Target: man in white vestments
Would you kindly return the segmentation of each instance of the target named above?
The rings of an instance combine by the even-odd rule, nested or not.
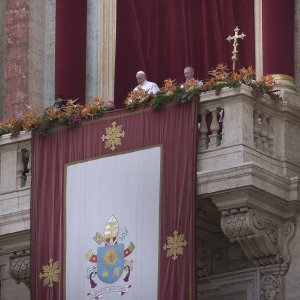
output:
[[[186,82],[190,80],[194,79],[194,71],[193,67],[189,66],[186,66],[184,69],[184,75],[186,79]],[[199,87],[203,85],[203,82],[202,81],[198,81],[197,79],[197,86]]]
[[[145,72],[141,71],[139,71],[136,73],[136,77],[138,85],[134,90],[137,90],[141,88],[149,93],[151,93],[156,94],[158,91],[159,93],[159,88],[156,83],[152,82],[146,80],[146,76]]]

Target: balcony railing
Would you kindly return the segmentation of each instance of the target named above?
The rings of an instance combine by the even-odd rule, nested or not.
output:
[[[300,139],[299,118],[300,108],[290,105],[284,101],[283,103],[275,102],[267,96],[257,101],[251,94],[251,90],[248,86],[242,85],[239,89],[224,88],[218,96],[212,91],[202,95],[200,101],[200,115],[199,144],[198,151],[199,155],[198,166],[198,170],[202,172],[224,169],[244,164],[248,162],[254,162],[260,165],[264,160],[264,167],[280,175],[296,176],[300,170],[300,156],[295,154],[299,151],[300,143]]]
[[[21,133],[19,137],[11,140],[10,135],[1,136],[0,141],[0,235],[14,233],[20,231],[28,230],[30,226],[30,197],[31,175],[31,133]]]

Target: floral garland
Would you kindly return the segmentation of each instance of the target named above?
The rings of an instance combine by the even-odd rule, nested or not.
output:
[[[127,98],[124,103],[125,107],[131,109],[143,104],[150,103],[154,110],[162,107],[171,101],[179,103],[183,103],[191,101],[193,99],[194,95],[204,93],[208,91],[215,90],[217,96],[220,94],[221,90],[225,87],[237,88],[244,84],[252,88],[252,93],[255,99],[260,100],[264,95],[268,95],[274,101],[281,102],[281,97],[277,94],[278,90],[274,90],[275,82],[271,75],[264,76],[261,81],[255,81],[255,71],[253,67],[243,68],[236,72],[230,73],[226,65],[220,64],[210,72],[211,78],[204,83],[200,85],[198,81],[194,79],[188,80],[184,85],[177,85],[174,80],[166,79],[163,86],[157,94],[149,94],[145,91],[143,91],[142,101],[139,93],[133,91],[129,93]]]
[[[0,135],[11,133],[11,138],[18,136],[21,131],[34,131],[42,135],[47,135],[56,125],[62,125],[73,126],[81,123],[81,121],[91,119],[102,114],[106,111],[111,110],[111,106],[110,103],[106,103],[98,98],[95,98],[93,102],[88,103],[84,106],[74,103],[76,101],[68,100],[64,109],[61,109],[53,107],[40,111],[33,105],[27,106],[28,109],[20,119],[10,119],[0,122]]]
[[[236,88],[244,84],[252,88],[252,93],[255,99],[261,99],[264,95],[268,95],[273,101],[280,102],[282,99],[274,89],[275,83],[273,77],[269,75],[264,76],[261,81],[255,81],[255,71],[251,66],[247,68],[243,68],[237,72],[230,73],[226,65],[220,64],[210,72],[211,78],[203,84],[193,78],[182,85],[176,84],[175,80],[168,79],[164,80],[163,86],[157,94],[150,93],[140,88],[134,90],[129,93],[124,103],[125,107],[132,110],[138,106],[150,103],[153,109],[158,109],[163,107],[170,102],[181,103],[191,102],[195,95],[214,90],[218,96],[224,87]],[[92,102],[88,103],[84,106],[75,103],[75,101],[69,100],[63,109],[53,107],[40,111],[35,107],[31,105],[27,107],[28,109],[20,119],[10,119],[0,122],[0,136],[4,134],[11,134],[12,138],[18,136],[21,131],[34,131],[42,135],[48,134],[55,126],[60,125],[73,126],[79,124],[84,120],[92,119],[103,114],[105,112],[114,108],[111,102],[105,102],[96,97]]]

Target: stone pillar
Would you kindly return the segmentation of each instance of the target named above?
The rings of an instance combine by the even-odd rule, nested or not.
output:
[[[6,0],[0,2],[0,100],[2,107],[0,107],[0,119],[15,118],[20,117],[27,108],[26,105],[33,104],[41,110],[53,104],[54,98],[54,78],[55,34],[55,0],[21,0],[17,1],[11,0]]]
[[[255,16],[255,63],[256,77],[259,81],[263,74],[263,56],[262,35],[262,0],[255,0],[254,2]]]
[[[5,23],[6,1],[0,1],[0,119],[3,119],[4,106],[5,88],[4,80],[5,70],[5,40],[6,42],[5,33]]]
[[[29,6],[27,0],[14,1],[12,0],[6,0],[6,21],[5,28],[6,32],[5,51],[5,85],[4,108],[4,118],[19,117],[25,108],[25,104],[29,104],[28,89],[28,77],[29,69],[28,56],[29,46],[28,42],[29,38]]]
[[[115,59],[116,37],[116,10],[117,4],[116,0],[103,0],[95,2],[88,0],[88,17],[87,40],[87,55],[86,94],[86,98],[88,101],[97,96],[105,100],[114,100]]]
[[[87,0],[87,38],[86,61],[86,102],[91,100],[95,97],[99,95],[98,86],[98,59],[99,37],[99,30],[98,26],[99,16],[99,9],[101,1]]]
[[[300,0],[296,0],[295,3],[295,30],[294,28],[295,36],[295,82],[298,89],[299,91],[300,85]]]
[[[56,0],[30,0],[29,38],[29,102],[41,109],[51,106],[54,102],[55,84],[55,21],[56,13],[55,15]]]

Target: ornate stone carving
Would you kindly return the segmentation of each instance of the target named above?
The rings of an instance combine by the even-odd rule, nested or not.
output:
[[[31,183],[31,165],[30,154],[30,150],[26,148],[22,148],[18,150],[17,151],[17,163],[16,172],[17,188],[30,187]]]
[[[26,285],[29,290],[30,288],[30,250],[24,250],[22,251],[14,252],[10,254],[9,261],[9,274],[11,278],[15,280],[17,284],[22,283],[22,282]]]
[[[196,249],[197,277],[202,278],[218,274],[234,271],[253,266],[251,262],[246,256],[238,243],[230,243],[227,238],[223,233],[220,224],[220,220],[221,216],[216,207],[211,201],[212,200],[202,198],[197,200],[197,234]]]
[[[288,222],[281,225],[264,217],[256,210],[245,207],[240,209],[233,209],[229,211],[222,211],[221,226],[224,233],[231,242],[238,242],[248,258],[252,259],[255,265],[259,266],[264,265],[287,263],[289,262],[288,244],[294,232],[294,225],[292,222]]]
[[[261,280],[261,296],[263,300],[277,300],[278,297],[277,297],[280,293],[280,287],[281,285],[279,281],[276,277],[271,274],[267,274],[263,276]]]
[[[254,143],[257,149],[271,155],[274,153],[274,144],[275,132],[273,127],[273,123],[272,116],[256,109],[253,113],[253,131]]]

